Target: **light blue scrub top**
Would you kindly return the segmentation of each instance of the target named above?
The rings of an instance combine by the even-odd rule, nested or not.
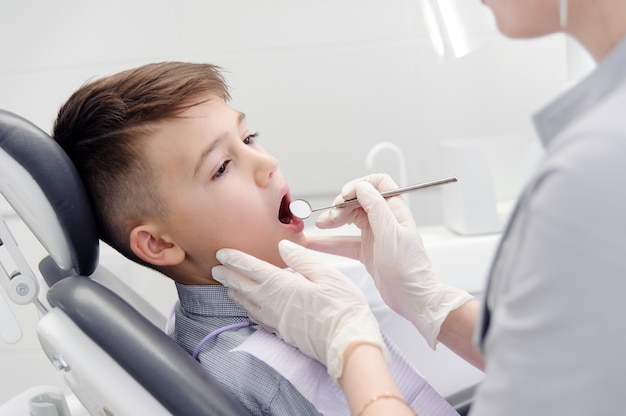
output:
[[[485,305],[477,330],[478,342],[486,361],[486,379],[478,389],[471,416],[592,415],[626,414],[626,233],[626,38],[622,40],[613,51],[588,78],[556,100],[534,118],[536,128],[545,148],[545,157],[523,193],[503,239],[491,272]]]

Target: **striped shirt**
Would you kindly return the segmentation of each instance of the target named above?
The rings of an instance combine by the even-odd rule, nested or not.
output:
[[[255,324],[219,333],[202,345],[198,358],[203,367],[229,390],[255,415],[351,415],[344,394],[334,383],[328,374],[325,367]],[[176,309],[175,323],[170,335],[191,354],[208,334],[226,326],[248,321],[247,313],[228,297],[226,288],[218,285],[188,286],[177,284],[179,299]],[[406,400],[419,413],[434,416],[450,416],[458,414],[419,374],[394,344],[386,340],[391,356],[390,369]]]

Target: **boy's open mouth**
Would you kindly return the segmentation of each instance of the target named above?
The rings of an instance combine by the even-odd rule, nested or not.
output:
[[[290,210],[289,209],[289,202],[288,194],[287,194],[282,198],[278,214],[278,218],[280,222],[284,224],[288,224],[292,223],[293,218]]]

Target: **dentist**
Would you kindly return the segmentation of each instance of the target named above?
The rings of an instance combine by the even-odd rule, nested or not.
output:
[[[487,373],[477,392],[470,414],[482,416],[622,414],[626,408],[626,327],[622,322],[626,312],[626,193],[622,181],[626,176],[626,0],[483,0],[494,12],[500,32],[512,38],[533,38],[564,31],[584,46],[598,63],[595,72],[534,116],[535,126],[547,153],[519,199],[492,266],[485,299],[482,305],[462,291],[442,284],[433,274],[411,214],[400,198],[383,199],[378,193],[396,186],[386,175],[375,175],[347,184],[338,199],[358,198],[361,207],[330,210],[318,219],[318,227],[331,228],[354,222],[361,230],[361,239],[310,240],[309,248],[359,258],[371,274],[385,303],[411,322],[433,348],[439,341]],[[214,278],[230,287],[229,294],[250,312],[251,317],[309,355],[340,370],[333,375],[344,390],[354,414],[412,414],[399,395],[378,348],[367,343],[372,326],[366,324],[360,334],[356,321],[373,319],[363,306],[365,300],[344,276],[321,263],[311,251],[287,242],[278,245],[286,264],[307,278],[300,278],[228,248],[217,253],[222,265],[214,268]],[[348,319],[342,319],[343,311],[351,311]]]

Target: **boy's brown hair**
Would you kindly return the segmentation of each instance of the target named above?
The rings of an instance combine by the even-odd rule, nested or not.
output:
[[[208,64],[176,62],[165,62],[146,65],[87,83],[78,89],[61,108],[53,128],[53,137],[66,152],[76,167],[86,186],[97,220],[100,238],[132,260],[144,264],[130,249],[128,238],[131,230],[144,219],[164,217],[167,207],[159,195],[155,178],[158,172],[143,159],[142,148],[146,137],[158,130],[160,122],[177,116],[186,109],[199,103],[200,96],[214,95],[228,101],[230,97],[225,81],[218,67]]]

